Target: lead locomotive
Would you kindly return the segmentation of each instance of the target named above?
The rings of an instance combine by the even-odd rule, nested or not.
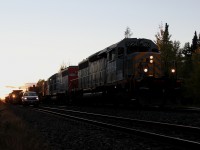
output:
[[[163,63],[161,59],[161,54],[156,44],[148,39],[125,38],[119,42],[108,47],[90,56],[78,64],[78,78],[70,81],[70,89],[69,94],[72,101],[83,101],[83,98],[89,98],[98,99],[101,101],[110,101],[120,103],[124,103],[132,101],[135,101],[142,105],[160,104],[164,104],[168,98],[175,98],[176,89],[177,91],[180,86],[176,77],[176,67],[175,63],[163,62],[169,64],[166,72],[166,68],[163,67]]]

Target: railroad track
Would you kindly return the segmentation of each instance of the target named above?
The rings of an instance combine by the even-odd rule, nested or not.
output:
[[[200,113],[200,108],[198,107],[186,107],[182,106],[178,107],[179,106],[175,107],[167,106],[163,107],[153,106],[151,107],[147,107],[142,109],[145,110],[156,111],[171,112],[179,112],[194,113]]]
[[[34,110],[50,114],[64,118],[76,120],[83,122],[110,129],[131,134],[132,134],[157,140],[167,143],[183,147],[194,148],[199,149],[200,147],[200,128],[188,126],[180,125],[165,123],[150,121],[135,119],[120,117],[100,114],[71,110],[63,108],[43,107],[41,105],[41,107]]]

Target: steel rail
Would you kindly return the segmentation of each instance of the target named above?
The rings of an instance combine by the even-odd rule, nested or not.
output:
[[[87,115],[91,115],[97,117],[102,117],[110,119],[117,119],[121,121],[128,121],[134,123],[143,123],[150,126],[156,126],[160,127],[163,126],[165,128],[175,129],[191,132],[195,133],[199,133],[200,135],[200,128],[191,126],[187,126],[183,125],[173,124],[160,122],[152,121],[137,119],[135,119],[123,117],[114,116],[102,114],[86,112],[79,111],[73,110],[64,109],[48,107],[42,107],[42,108],[54,110],[64,111],[69,112],[82,114]]]
[[[160,134],[149,132],[144,131],[131,128],[129,128],[117,125],[101,122],[93,120],[83,118],[69,115],[64,114],[56,112],[43,109],[39,108],[41,109],[34,109],[37,111],[49,114],[54,115],[61,117],[65,119],[70,119],[79,121],[88,123],[93,125],[110,129],[123,132],[128,134],[132,134],[149,138],[154,139],[167,143],[174,144],[178,146],[190,148],[195,149],[200,149],[200,143],[198,142],[193,141],[184,139],[178,138],[173,137]]]

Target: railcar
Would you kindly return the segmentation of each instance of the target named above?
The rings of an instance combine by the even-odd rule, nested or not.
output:
[[[59,103],[65,103],[69,100],[69,96],[68,94],[71,89],[70,88],[70,81],[77,78],[78,76],[78,66],[70,66],[64,69],[63,69],[57,73],[48,78],[44,85],[43,94],[44,98],[43,98],[45,101]]]
[[[142,105],[157,103],[164,103],[165,99],[161,101],[162,97],[167,97],[167,93],[177,93],[173,91],[179,87],[176,78],[176,68],[175,63],[169,63],[167,76],[161,58],[161,54],[156,44],[152,41],[148,39],[126,38],[117,43],[103,49],[90,56],[78,64],[78,78],[74,80],[71,80],[71,86],[70,95],[72,95],[74,101],[82,101],[83,98],[97,98],[101,97],[100,100],[116,102],[118,103],[135,101]]]

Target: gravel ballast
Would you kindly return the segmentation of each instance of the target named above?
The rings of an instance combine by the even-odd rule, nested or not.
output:
[[[65,119],[51,115],[39,112],[37,112],[29,107],[24,108],[19,106],[9,106],[10,109],[19,117],[26,122],[32,128],[38,132],[43,139],[45,139],[51,149],[61,150],[68,149],[86,150],[90,149],[101,150],[107,149],[122,150],[135,150],[133,149],[142,150],[147,149],[149,150],[154,149],[158,150],[159,149],[184,149],[182,148],[178,148],[168,144],[157,142],[153,140],[131,135],[126,134],[102,128],[73,120]]]

